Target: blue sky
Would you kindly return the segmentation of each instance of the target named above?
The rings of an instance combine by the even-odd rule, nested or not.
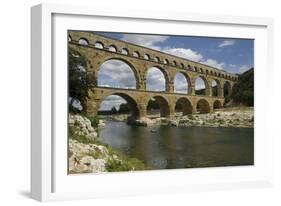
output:
[[[116,33],[100,32],[98,33],[112,38],[126,41],[169,53],[187,58],[196,61],[220,68],[233,73],[240,73],[254,66],[254,40],[244,39],[217,38],[203,37],[181,36],[174,36],[152,35],[140,35],[130,34]]]
[[[116,39],[118,39],[161,51],[215,67],[232,73],[242,73],[253,67],[254,57],[254,41],[246,39],[235,39],[200,37],[178,36],[143,35],[137,34],[109,33],[105,32],[96,32],[96,33]],[[117,60],[111,60],[102,64],[98,76],[98,85],[101,86],[125,88],[135,88],[136,84],[133,72],[129,66],[122,62]],[[163,73],[158,68],[150,68],[147,73],[146,78],[147,82],[146,89],[156,91],[165,91],[165,81]],[[100,110],[109,110],[114,106],[118,109],[120,104],[127,102],[119,96],[109,96],[101,105]],[[174,92],[181,93],[187,93],[188,89],[187,81],[183,75],[176,75],[175,80],[175,87]],[[203,80],[198,78],[195,85],[195,89],[201,89],[205,87]]]

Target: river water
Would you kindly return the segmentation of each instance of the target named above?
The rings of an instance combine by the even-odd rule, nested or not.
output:
[[[129,126],[124,122],[107,121],[104,129],[100,131],[100,137],[101,141],[122,152],[131,157],[137,158],[141,160],[152,169],[166,169],[206,167],[223,166],[253,165],[254,161],[254,130],[251,128],[218,128],[196,127],[173,127],[165,126],[145,127]]]

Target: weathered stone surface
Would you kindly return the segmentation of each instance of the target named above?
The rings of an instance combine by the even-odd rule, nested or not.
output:
[[[70,153],[69,162],[69,169],[70,173],[75,173],[96,172],[105,172],[106,170],[106,160],[110,157],[106,148],[102,146],[93,144],[87,144],[79,143],[78,141],[70,139],[69,142],[69,155]]]
[[[233,127],[252,128],[254,125],[253,116],[254,118],[254,112],[253,108],[244,108],[240,110],[238,109],[233,111],[230,109],[226,109],[218,110],[213,113],[209,114],[204,114],[185,116],[178,116],[171,120],[170,121],[175,125],[184,127],[195,126],[216,127]]]
[[[74,128],[76,133],[79,135],[84,135],[88,138],[91,139],[95,139],[97,137],[97,133],[93,127],[92,128],[90,120],[86,118],[79,115],[75,115],[69,114],[69,125]]]
[[[135,75],[136,81],[136,89],[124,89],[97,87],[90,93],[90,97],[87,103],[87,112],[92,115],[96,115],[102,101],[109,95],[116,94],[125,99],[131,105],[133,116],[139,119],[148,115],[146,111],[149,100],[153,98],[157,100],[161,109],[161,116],[166,117],[170,117],[174,116],[176,103],[180,102],[183,107],[184,115],[197,112],[204,113],[212,113],[214,108],[219,108],[223,106],[225,100],[223,96],[223,88],[224,84],[228,84],[230,89],[229,96],[231,93],[231,88],[237,79],[237,75],[226,72],[222,70],[172,55],[126,42],[112,39],[89,32],[85,32],[69,31],[70,41],[68,45],[87,59],[87,67],[89,71],[94,73],[97,79],[100,66],[106,61],[110,59],[117,59],[125,62],[131,67]],[[146,90],[146,77],[147,71],[152,67],[157,67],[163,72],[166,84],[166,92],[152,92]],[[186,77],[188,85],[188,94],[178,94],[174,93],[174,78],[177,73],[181,73]],[[199,76],[203,79],[206,87],[205,91],[206,95],[195,95],[195,81]],[[218,96],[212,96],[212,83],[213,79],[217,84],[217,90]],[[89,45],[82,45],[78,43],[81,38],[87,41]],[[112,46],[116,47],[116,52],[108,50]],[[99,48],[95,47],[96,42],[103,46]],[[144,59],[145,53],[149,55],[150,59]],[[126,53],[121,51],[126,49]],[[142,120],[139,124],[143,124]]]

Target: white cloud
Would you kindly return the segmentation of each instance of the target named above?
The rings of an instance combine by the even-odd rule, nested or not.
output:
[[[195,84],[195,90],[198,90],[206,88],[204,80],[200,77],[196,79]]]
[[[112,107],[115,107],[116,109],[120,109],[119,108],[122,103],[126,103],[126,100],[119,96],[115,95],[111,95],[104,99],[104,100],[101,104],[99,109],[100,111],[111,110]]]
[[[234,45],[235,44],[235,40],[226,40],[222,42],[217,46],[220,48],[221,48]]]
[[[184,58],[194,61],[209,65],[221,69],[225,66],[225,62],[219,62],[213,59],[208,59],[206,61],[202,54],[193,50],[189,48],[183,48],[177,47],[179,48],[166,47],[162,48],[158,46],[157,47],[157,43],[161,43],[166,41],[169,37],[167,36],[147,35],[140,35],[124,34],[122,38],[122,40],[126,41],[140,45],[154,49],[170,54]],[[227,41],[222,42],[219,47],[229,46],[234,44],[236,42],[233,40],[225,40]]]
[[[136,88],[136,83],[135,76],[131,68],[126,64],[119,60],[110,60],[101,65],[98,76],[98,85],[100,86],[104,86],[122,88]]]
[[[247,65],[242,65],[239,69],[239,73],[243,73],[251,68]]]
[[[205,60],[203,56],[199,53],[189,48],[188,49],[184,48],[168,48],[168,47],[161,50],[166,53],[167,53],[184,58],[194,61],[198,62],[211,66],[215,67],[219,69],[224,69],[225,63],[223,62],[218,62],[218,61],[213,59],[209,59]]]
[[[136,44],[146,47],[154,49],[160,50],[160,48],[157,44],[165,41],[170,37],[166,36],[150,35],[142,35],[128,34],[124,34],[122,38],[122,40]]]
[[[165,79],[164,75],[158,68],[154,67],[153,67],[149,69],[146,76],[146,86],[147,90],[154,91],[165,91],[166,87],[165,86]]]
[[[232,68],[236,68],[238,66],[235,64],[229,64],[229,67]]]
[[[83,108],[80,101],[78,99],[72,99],[72,97],[69,97],[69,102],[71,102],[73,100],[72,105],[73,107],[81,111]]]
[[[207,59],[206,61],[202,61],[201,63],[214,67],[218,68],[219,69],[223,70],[225,66],[225,63],[223,62],[219,62],[213,59]]]
[[[177,93],[187,93],[188,91],[188,86],[187,81],[184,75],[180,73],[179,73],[175,76],[174,81],[174,91]]]
[[[166,53],[167,53],[184,58],[189,59],[195,61],[201,61],[203,60],[203,56],[199,53],[189,48],[185,49],[187,48],[171,48],[167,47],[162,50],[162,51]]]

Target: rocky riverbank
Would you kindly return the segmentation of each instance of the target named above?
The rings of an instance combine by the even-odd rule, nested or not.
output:
[[[68,153],[69,163],[69,174],[85,173],[108,172],[125,171],[142,170],[146,169],[145,165],[139,160],[134,158],[130,158],[113,149],[107,145],[102,144],[98,139],[98,129],[93,127],[91,121],[87,118],[80,115],[75,115],[69,114],[69,149]],[[99,123],[99,127],[104,126],[104,124],[101,120]]]
[[[206,114],[198,114],[183,116],[176,115],[174,118],[170,119],[162,119],[160,120],[161,124],[172,125],[170,126],[188,127],[192,126],[209,127],[226,127],[253,128],[254,126],[254,112],[253,108],[248,107],[246,108],[229,108],[218,110],[212,113]]]
[[[131,125],[142,126],[148,126],[163,125],[183,127],[193,127],[197,126],[204,127],[232,127],[249,128],[253,128],[254,124],[254,111],[253,107],[230,107],[216,110],[212,113],[204,114],[194,114],[182,116],[181,113],[176,113],[175,117],[170,118],[160,117],[153,115],[144,118],[138,119],[133,119],[125,115],[118,115],[110,116],[109,120],[120,121],[127,121],[127,123]]]

